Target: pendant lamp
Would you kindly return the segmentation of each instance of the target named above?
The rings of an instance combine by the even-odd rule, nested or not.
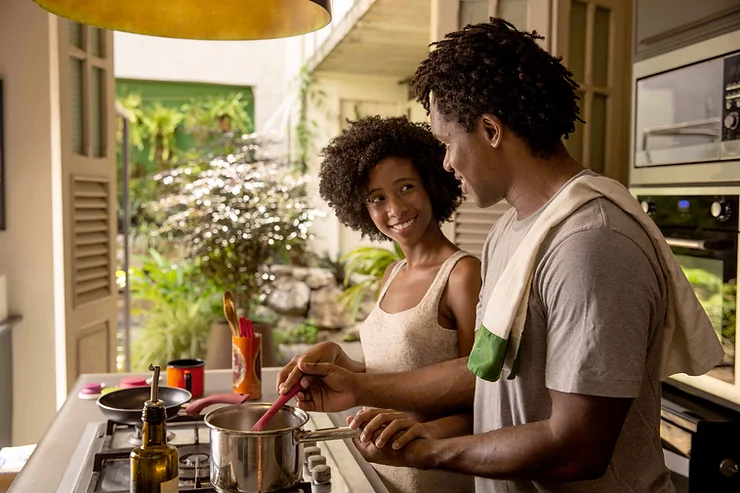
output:
[[[304,34],[320,29],[331,22],[331,0],[33,0],[38,5],[56,15],[81,23],[106,29],[162,37],[210,40],[251,40],[280,38]]]

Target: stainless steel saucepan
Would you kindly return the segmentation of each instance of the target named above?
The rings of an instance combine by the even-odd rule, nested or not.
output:
[[[204,420],[210,429],[211,483],[221,493],[266,493],[294,486],[301,480],[303,461],[303,443],[356,437],[360,431],[347,428],[332,428],[310,431],[303,429],[309,418],[305,411],[287,405],[282,407],[269,422],[263,432],[251,432],[251,428],[270,407],[270,403],[249,403],[222,407],[208,413]]]

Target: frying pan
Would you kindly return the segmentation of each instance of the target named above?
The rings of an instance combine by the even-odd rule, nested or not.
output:
[[[111,420],[119,424],[137,425],[141,423],[144,404],[150,397],[151,390],[149,386],[143,386],[116,390],[103,395],[98,399],[97,404],[103,413]],[[167,420],[173,418],[179,414],[182,408],[192,397],[190,392],[182,388],[164,386],[158,388],[158,398],[165,404]],[[185,413],[192,416],[197,416],[202,409],[213,404],[240,404],[250,396],[245,394],[216,394],[191,402],[186,408]]]

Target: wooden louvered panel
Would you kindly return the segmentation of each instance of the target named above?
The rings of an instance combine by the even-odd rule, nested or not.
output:
[[[78,274],[77,281],[80,282],[89,281],[94,279],[98,279],[102,277],[108,273],[107,267],[92,267],[84,270]]]
[[[84,232],[80,232],[75,239],[75,245],[77,246],[90,245],[100,243],[107,241],[107,235],[103,232],[92,233],[86,234]]]
[[[77,370],[77,374],[90,373],[104,373],[109,371],[110,364],[109,359],[109,353],[100,349],[105,348],[109,345],[110,332],[107,321],[102,323],[97,323],[91,326],[83,328],[77,340],[76,350]]]
[[[105,256],[107,253],[107,245],[102,243],[92,244],[85,246],[78,246],[75,250],[75,258],[86,258],[100,256]]]
[[[483,209],[477,207],[473,202],[468,200],[463,203],[458,209],[455,218],[455,242],[461,249],[465,250],[474,255],[480,256],[485,241],[493,225],[504,213],[510,209],[510,205],[503,201],[489,208]]]
[[[78,222],[75,224],[76,238],[82,239],[84,233],[108,232],[108,223],[105,221],[85,221],[83,222]],[[107,239],[107,233],[106,236]]]
[[[79,306],[111,295],[112,280],[111,279],[110,232],[108,199],[109,189],[107,180],[75,178],[73,182],[73,229],[72,254],[74,265],[74,294],[75,306]]]
[[[78,207],[76,204],[76,208],[75,219],[77,223],[82,222],[98,221],[102,221],[107,220],[107,208],[103,209],[89,209]]]

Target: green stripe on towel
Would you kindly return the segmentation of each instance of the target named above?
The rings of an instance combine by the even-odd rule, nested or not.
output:
[[[476,375],[480,378],[491,382],[495,382],[500,378],[506,352],[507,342],[508,341],[495,335],[481,325],[477,332],[474,344],[468,360],[468,368]]]

